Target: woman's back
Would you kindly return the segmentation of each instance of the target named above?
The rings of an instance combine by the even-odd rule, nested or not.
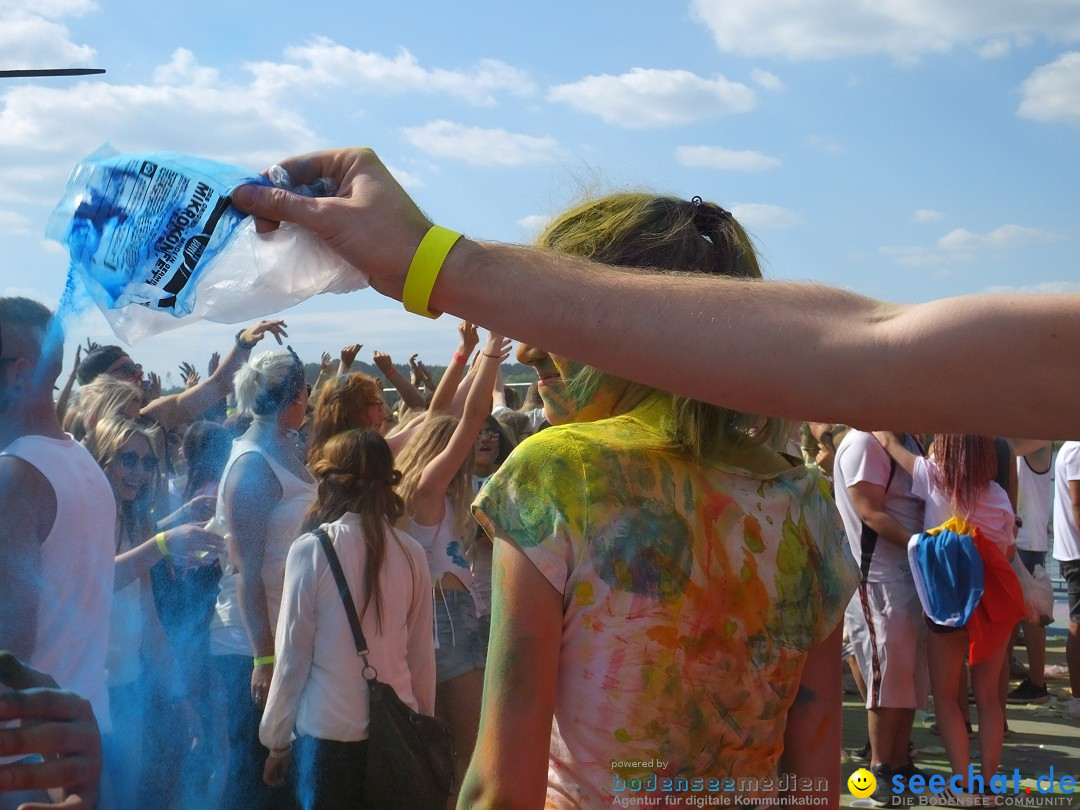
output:
[[[276,633],[288,653],[279,657],[274,680],[281,679],[280,690],[263,719],[263,736],[286,736],[295,727],[297,734],[341,741],[357,741],[367,738],[368,692],[361,659],[357,656],[347,617],[325,554],[317,537],[312,532],[299,538],[290,548],[283,597],[283,610]],[[373,601],[361,617],[361,626],[370,649],[369,660],[380,680],[391,685],[406,704],[431,715],[434,701],[434,654],[431,635],[432,609],[430,579],[424,552],[410,536],[386,526],[386,554],[380,574],[381,630]],[[342,518],[324,526],[332,540],[359,613],[363,607],[363,575],[367,554],[359,515],[347,512]],[[278,711],[283,704],[295,705],[295,716]]]
[[[939,468],[932,458],[916,457],[912,477],[912,493],[926,501],[924,528],[931,529],[941,525],[953,517],[958,517],[979,528],[986,537],[1005,549],[1014,542],[1015,516],[1007,494],[996,482],[990,481],[987,486],[979,491],[977,497],[963,508],[958,507],[943,486]]]
[[[481,518],[517,544],[563,597],[563,628],[548,790],[568,794],[585,807],[611,800],[613,778],[639,778],[649,771],[672,778],[773,777],[782,746],[784,717],[795,695],[807,650],[825,637],[841,615],[857,574],[827,496],[827,482],[800,466],[782,472],[753,474],[716,463],[699,463],[674,448],[665,427],[671,423],[668,407],[654,400],[617,418],[547,429],[517,449],[476,501]],[[629,764],[612,770],[612,760]]]

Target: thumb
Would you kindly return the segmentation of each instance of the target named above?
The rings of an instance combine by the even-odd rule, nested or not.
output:
[[[304,197],[282,189],[253,184],[245,184],[236,188],[231,195],[233,204],[243,212],[254,215],[258,219],[276,223],[287,221],[315,230],[314,226],[318,219],[319,201],[315,198]],[[268,230],[260,226],[259,231]]]

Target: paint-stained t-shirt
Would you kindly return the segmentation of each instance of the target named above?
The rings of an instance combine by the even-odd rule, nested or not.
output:
[[[839,622],[859,577],[824,477],[800,465],[776,474],[754,474],[718,463],[701,464],[672,446],[670,404],[655,396],[623,417],[546,429],[522,444],[488,483],[473,506],[482,524],[518,545],[563,597],[564,619],[548,778],[548,807],[611,807],[619,779],[658,776],[672,778],[770,778],[776,775],[787,711],[795,696],[808,649],[825,638]]]

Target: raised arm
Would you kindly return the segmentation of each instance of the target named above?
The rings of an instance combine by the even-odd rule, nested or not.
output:
[[[1050,437],[1080,436],[1080,293],[1034,296],[974,295],[907,306],[872,300],[841,289],[807,284],[664,275],[620,270],[545,251],[462,239],[450,250],[428,304],[550,351],[656,387],[752,413],[893,429]],[[338,181],[340,197],[308,198],[261,186],[241,186],[232,197],[237,206],[261,217],[263,230],[284,219],[300,223],[329,241],[342,256],[369,275],[374,289],[399,300],[410,261],[431,224],[369,149],[350,149],[316,153],[281,161],[298,183],[329,175]],[[859,385],[837,386],[830,371],[839,367]],[[629,334],[652,350],[647,353],[625,351]],[[925,395],[925,370],[934,369],[934,396]]]
[[[488,402],[497,367],[508,354],[508,341],[499,335],[491,333],[486,343],[475,382],[466,401],[464,411],[446,447],[424,467],[411,504],[413,515],[419,524],[430,526],[437,524],[442,518],[445,511],[445,499],[447,488],[468,457],[487,414]]]
[[[393,364],[392,357],[385,353],[376,350],[373,355],[373,362],[386,379],[391,383],[398,392],[402,399],[409,408],[424,408],[426,403],[423,396],[396,368]]]
[[[236,372],[250,356],[252,350],[268,333],[274,335],[280,345],[286,333],[284,320],[263,321],[240,331],[236,337],[235,344],[213,373],[207,379],[180,393],[155,399],[144,407],[140,413],[167,428],[182,424],[196,418],[209,408],[226,398],[232,389],[233,379]]]
[[[458,346],[451,360],[448,364],[436,388],[429,407],[432,412],[452,412],[452,406],[466,370],[472,353],[479,341],[476,325],[466,321],[459,323],[458,330],[460,338]]]
[[[913,474],[917,456],[903,445],[895,433],[884,431],[874,431],[873,435],[886,451],[909,475]]]

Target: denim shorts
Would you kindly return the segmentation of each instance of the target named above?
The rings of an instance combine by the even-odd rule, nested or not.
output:
[[[435,595],[435,632],[438,645],[435,650],[436,664],[436,683],[441,684],[473,670],[484,668],[487,654],[489,617],[477,617],[475,604],[471,593],[463,590],[444,590],[437,587]]]
[[[1042,565],[1045,570],[1046,564],[1046,552],[1026,550],[1018,548],[1017,551],[1021,561],[1029,572],[1034,574],[1034,569],[1036,565]]]

